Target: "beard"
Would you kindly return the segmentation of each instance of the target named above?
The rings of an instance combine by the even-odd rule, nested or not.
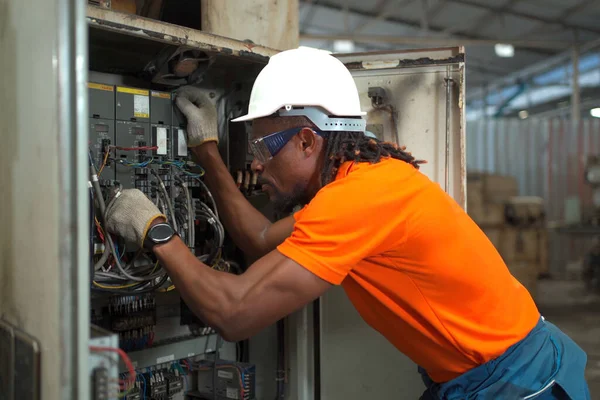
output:
[[[297,185],[292,191],[291,193],[282,193],[273,188],[275,192],[272,197],[272,203],[274,208],[277,213],[288,215],[292,213],[295,207],[299,206],[301,207],[305,205],[310,201],[309,197],[306,193],[306,190],[301,185]]]

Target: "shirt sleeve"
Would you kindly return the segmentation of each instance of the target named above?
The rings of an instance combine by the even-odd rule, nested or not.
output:
[[[321,278],[333,284],[339,285],[358,262],[374,254],[384,251],[391,242],[397,242],[401,237],[403,232],[401,218],[386,216],[384,212],[389,196],[378,196],[372,193],[368,195],[360,181],[349,177],[330,184],[323,188],[308,205],[294,215],[296,221],[292,235],[276,248],[284,255],[293,260]]]

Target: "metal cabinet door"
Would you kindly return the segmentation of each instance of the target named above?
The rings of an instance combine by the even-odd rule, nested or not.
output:
[[[367,112],[367,129],[383,139],[405,145],[417,158],[427,160],[420,170],[438,183],[464,208],[465,203],[466,175],[463,97],[464,99],[464,52],[462,48],[450,48],[387,53],[364,53],[338,56],[352,72],[359,90],[362,109]],[[320,349],[317,376],[320,383],[320,398],[329,400],[344,399],[404,399],[419,398],[424,388],[415,364],[399,352],[381,335],[366,324],[351,304],[341,287],[335,287],[320,299]],[[384,105],[377,104],[379,95],[384,95]]]

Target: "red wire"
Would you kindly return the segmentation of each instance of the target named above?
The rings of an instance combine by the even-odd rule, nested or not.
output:
[[[135,383],[136,373],[132,363],[130,359],[127,355],[122,349],[118,348],[106,347],[94,346],[90,346],[88,350],[95,352],[114,352],[118,353],[123,360],[128,369],[129,373],[129,379],[131,384]]]
[[[104,236],[101,229],[100,225],[96,222],[95,224],[96,224],[97,231],[100,238],[104,243]]]

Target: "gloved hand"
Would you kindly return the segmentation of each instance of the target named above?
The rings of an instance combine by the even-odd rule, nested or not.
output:
[[[156,219],[160,217],[166,218],[152,202],[139,189],[126,189],[118,193],[108,205],[106,211],[106,228],[109,232],[124,238],[126,242],[139,244],[142,248],[148,230],[152,222]]]
[[[195,147],[207,142],[212,141],[218,142],[217,112],[215,107],[199,88],[191,86],[185,86],[178,89],[175,93],[175,101],[177,106],[186,117],[188,122],[187,129],[187,143],[188,147]]]

